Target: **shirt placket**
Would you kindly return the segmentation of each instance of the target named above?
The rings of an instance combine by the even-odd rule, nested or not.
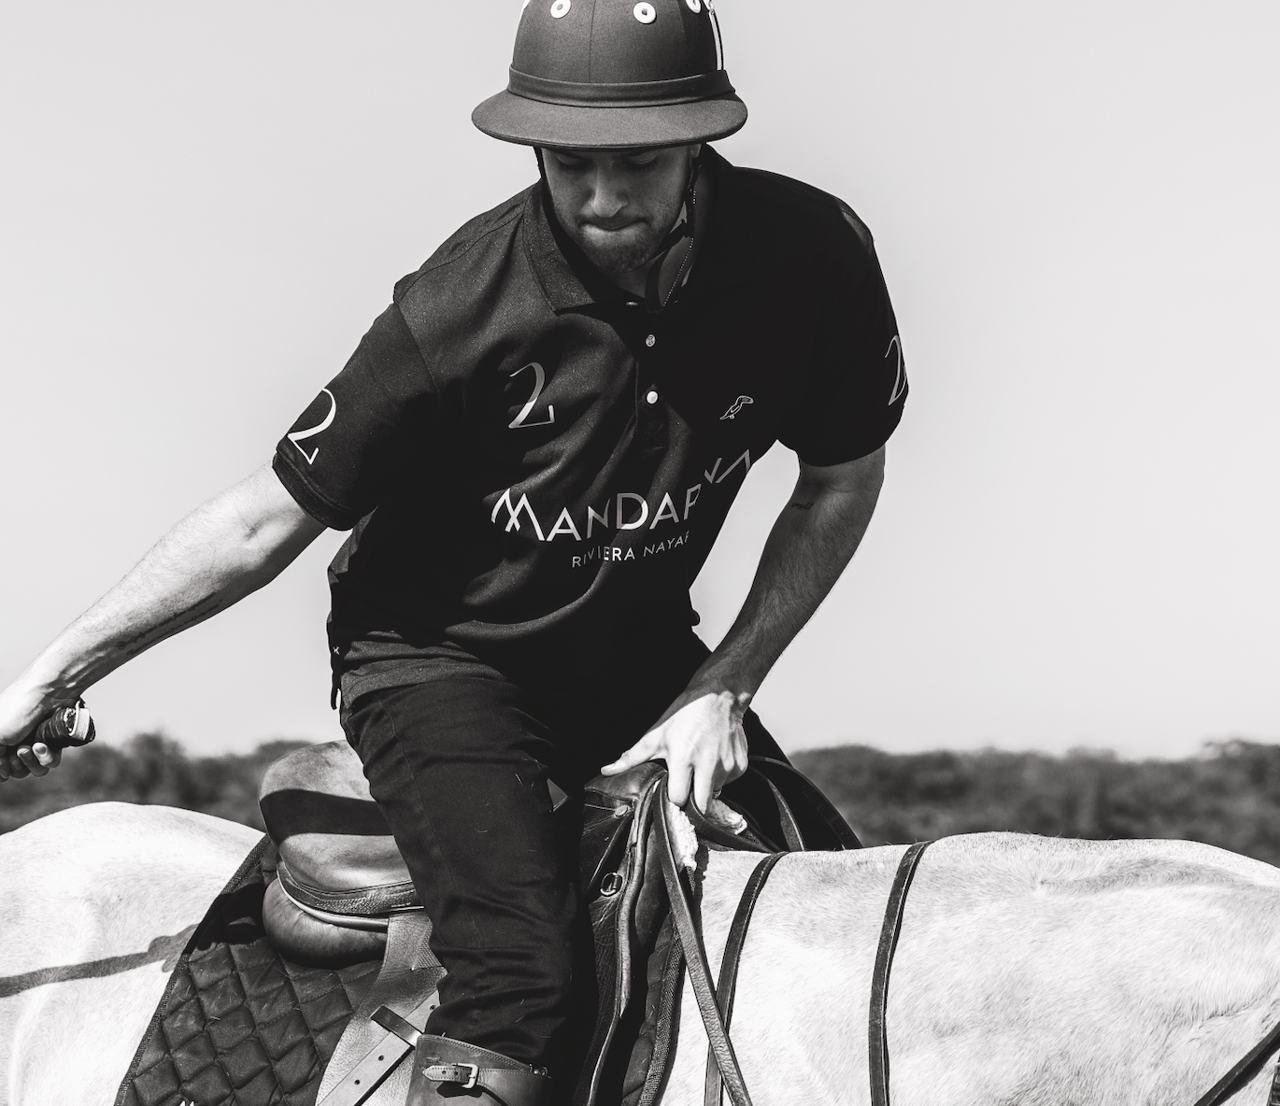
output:
[[[660,359],[663,355],[660,331],[650,318],[643,328],[637,359],[636,398],[637,442],[641,455],[647,459],[666,453],[669,443],[669,430],[667,406],[658,386]]]

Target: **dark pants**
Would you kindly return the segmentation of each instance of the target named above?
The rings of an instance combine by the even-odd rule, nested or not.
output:
[[[348,738],[360,754],[373,795],[391,827],[433,925],[432,949],[448,971],[427,1031],[480,1045],[525,1063],[554,1069],[559,1061],[564,1027],[576,1003],[589,1002],[593,980],[589,925],[576,883],[580,822],[552,815],[549,779],[573,797],[585,782],[642,736],[685,687],[707,651],[692,635],[687,646],[669,650],[633,673],[626,683],[590,689],[568,701],[543,697],[478,661],[451,662],[420,684],[365,693],[342,713]],[[752,754],[786,758],[750,711],[745,725]]]

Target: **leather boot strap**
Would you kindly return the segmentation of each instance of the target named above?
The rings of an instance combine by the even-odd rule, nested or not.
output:
[[[546,1074],[498,1053],[454,1039],[424,1035],[419,1038],[417,1049],[417,1076],[426,1083],[456,1087],[461,1090],[481,1089],[504,1106],[546,1106],[550,1103],[552,1083]]]
[[[547,1077],[512,1069],[480,1067],[469,1063],[430,1064],[422,1069],[423,1076],[430,1082],[451,1084],[463,1089],[480,1088],[496,1096],[508,1106],[532,1106],[542,1100],[549,1083]]]

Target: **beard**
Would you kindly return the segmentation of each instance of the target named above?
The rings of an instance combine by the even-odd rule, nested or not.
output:
[[[676,224],[684,205],[684,189],[678,194],[638,219],[614,225],[610,220],[583,219],[578,211],[562,210],[559,204],[555,204],[555,213],[560,224],[593,266],[606,275],[619,276],[640,270],[656,257],[664,240]]]
[[[664,238],[674,223],[674,217],[665,229],[659,230],[649,221],[632,223],[621,229],[610,229],[591,222],[577,224],[570,233],[575,243],[595,268],[608,275],[624,275],[641,269],[655,257]]]

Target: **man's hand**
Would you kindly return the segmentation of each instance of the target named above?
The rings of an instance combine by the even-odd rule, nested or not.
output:
[[[601,769],[604,775],[616,775],[646,761],[664,759],[669,772],[668,795],[673,803],[682,807],[692,798],[697,810],[705,815],[711,799],[726,783],[742,774],[748,766],[747,742],[741,723],[750,697],[746,695],[735,696],[731,691],[691,690],[683,694],[667,711],[652,730],[617,760]]]
[[[669,771],[668,796],[680,806],[692,798],[697,810],[705,815],[710,799],[727,782],[743,774],[748,764],[747,744],[741,723],[749,702],[775,661],[820,604],[854,553],[871,518],[883,479],[885,451],[883,447],[864,458],[823,468],[801,463],[800,477],[791,501],[770,532],[755,579],[740,614],[720,645],[701,666],[688,687],[651,730],[619,759],[601,770],[606,775],[615,775],[647,760],[665,759]]]
[[[61,749],[51,749],[42,742],[32,745],[29,739],[35,728],[54,707],[45,705],[43,697],[26,690],[16,683],[0,693],[0,783],[12,778],[21,779],[30,775],[44,776],[61,762]]]

